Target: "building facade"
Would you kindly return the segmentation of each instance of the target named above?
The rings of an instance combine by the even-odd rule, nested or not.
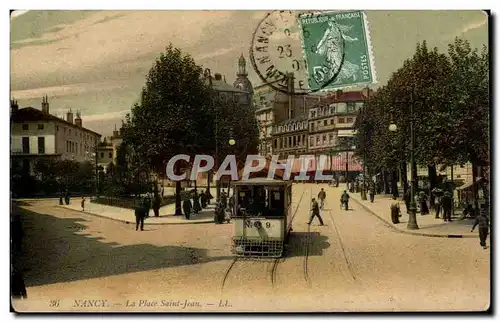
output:
[[[24,170],[33,173],[34,166],[38,160],[45,159],[67,159],[82,162],[88,161],[95,162],[97,145],[100,139],[101,135],[83,127],[83,122],[80,113],[77,111],[75,119],[72,110],[67,112],[66,119],[59,118],[50,114],[49,107],[48,97],[44,97],[42,101],[42,111],[31,107],[19,109],[16,101],[11,101],[11,155],[13,167],[23,167]]]
[[[368,88],[360,91],[355,91],[345,92],[338,90],[330,95],[321,102],[309,109],[308,122],[309,131],[308,146],[308,153],[313,154],[329,154],[333,151],[341,150],[352,149],[352,144],[355,133],[354,128],[356,118],[365,101],[369,96]]]

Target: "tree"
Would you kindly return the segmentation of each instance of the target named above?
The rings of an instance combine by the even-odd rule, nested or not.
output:
[[[147,75],[145,86],[142,91],[140,103],[134,105],[124,127],[124,140],[132,148],[138,159],[142,161],[152,170],[163,172],[167,161],[172,157],[178,154],[187,154],[192,155],[196,153],[211,152],[214,145],[213,114],[210,110],[209,104],[210,94],[207,87],[202,78],[202,68],[196,65],[191,56],[174,47],[170,44],[157,60]],[[181,215],[180,182],[176,182],[176,215]],[[179,174],[181,167],[180,162],[176,162],[176,170]]]
[[[426,42],[417,45],[415,54],[404,62],[402,67],[392,74],[387,84],[378,90],[365,105],[360,117],[355,126],[358,131],[357,139],[360,147],[358,155],[366,148],[368,165],[373,168],[395,169],[396,164],[403,164],[405,169],[409,156],[407,152],[410,144],[409,126],[410,122],[409,104],[413,100],[416,144],[415,155],[418,164],[428,166],[431,189],[436,182],[436,164],[463,164],[469,160],[473,165],[487,164],[489,160],[488,122],[489,118],[488,84],[488,55],[485,47],[480,56],[476,50],[472,50],[467,41],[457,38],[454,44],[449,45],[448,56],[439,53],[437,49],[428,50]],[[388,131],[388,125],[392,122],[398,125],[398,130],[395,134]]]

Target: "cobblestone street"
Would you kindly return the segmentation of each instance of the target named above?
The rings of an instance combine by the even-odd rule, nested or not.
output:
[[[149,225],[144,232],[136,232],[132,225],[58,207],[51,201],[23,201],[21,213],[25,236],[22,262],[29,300],[16,300],[13,305],[17,310],[44,311],[124,311],[128,310],[177,311],[391,311],[409,310],[422,311],[484,310],[489,306],[490,288],[490,249],[482,249],[477,238],[439,238],[410,235],[395,231],[351,199],[349,211],[340,210],[340,188],[332,188],[325,185],[293,184],[294,205],[297,211],[286,257],[275,265],[273,260],[237,260],[229,274],[225,275],[233,260],[229,249],[234,226],[209,223],[168,225]],[[313,221],[309,244],[307,223],[311,196],[317,196],[322,186],[328,195],[322,216],[326,226]],[[106,300],[99,303],[85,300]]]

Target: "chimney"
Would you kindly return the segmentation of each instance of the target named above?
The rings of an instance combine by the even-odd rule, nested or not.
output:
[[[71,108],[67,113],[67,117],[66,121],[73,124],[73,114]]]
[[[11,100],[10,105],[11,103],[11,113],[13,113],[17,112],[19,108],[16,100]]]
[[[362,89],[362,94],[364,97],[365,98],[369,98],[369,97],[371,94],[371,89],[368,87],[366,87]]]
[[[49,109],[48,96],[44,96],[42,99],[42,111],[47,114],[49,114]]]
[[[220,80],[218,81],[222,80],[222,75],[219,73],[215,73],[214,77],[215,75],[215,80]]]
[[[80,115],[80,111],[77,111],[75,121],[75,125],[80,126],[78,127],[82,127],[82,120]]]

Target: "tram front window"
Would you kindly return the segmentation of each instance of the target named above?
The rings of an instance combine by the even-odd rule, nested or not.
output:
[[[283,216],[284,214],[285,203],[284,196],[284,192],[283,188],[280,187],[279,189],[276,189],[269,191],[270,216]]]

